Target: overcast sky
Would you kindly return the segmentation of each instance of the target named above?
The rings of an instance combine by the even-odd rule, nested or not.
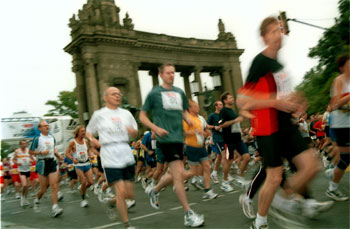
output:
[[[15,112],[24,110],[36,116],[41,116],[49,110],[49,106],[44,105],[47,100],[56,99],[59,92],[65,90],[72,90],[75,86],[75,77],[71,70],[71,56],[62,50],[71,41],[70,29],[67,25],[70,17],[81,9],[86,0],[12,0],[2,2],[0,9],[1,34],[0,38],[1,52],[0,117],[10,117]],[[223,21],[227,32],[232,32],[236,38],[238,47],[245,50],[240,59],[243,80],[245,79],[250,64],[255,55],[262,50],[263,46],[258,34],[258,27],[263,18],[270,15],[277,16],[279,11],[286,11],[289,18],[294,18],[324,27],[331,27],[334,23],[334,18],[338,17],[337,0],[247,0],[243,1],[233,0],[132,0],[115,0],[116,5],[121,8],[120,17],[121,21],[127,11],[133,20],[136,30],[165,34],[183,37],[192,37],[202,39],[216,39],[218,32],[217,22],[220,17]],[[322,35],[322,30],[293,22],[289,22],[290,34],[284,41],[284,45],[280,57],[287,70],[294,77],[294,86],[301,82],[304,74],[312,67],[317,64],[317,60],[306,57],[310,48],[315,46]],[[147,94],[151,85],[142,88],[142,95]],[[141,73],[141,77],[148,77]]]

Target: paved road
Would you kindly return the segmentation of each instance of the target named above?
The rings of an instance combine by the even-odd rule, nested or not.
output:
[[[63,215],[56,218],[50,218],[51,209],[50,198],[48,194],[41,201],[41,212],[34,213],[32,207],[23,208],[19,206],[19,200],[16,200],[13,193],[6,196],[6,200],[1,203],[1,228],[93,228],[97,229],[108,228],[123,228],[119,216],[116,221],[112,221],[107,217],[105,206],[99,202],[94,194],[89,191],[89,207],[84,209],[80,207],[80,197],[78,193],[68,193],[68,186],[64,184],[61,188],[65,195],[64,199],[59,205],[65,209]],[[214,185],[214,189],[220,195],[217,199],[206,201],[201,199],[202,191],[198,191],[191,187],[188,193],[188,198],[192,208],[196,211],[205,215],[205,228],[249,228],[252,222],[243,215],[238,199],[239,196],[243,191],[236,186],[236,190],[230,193],[226,193],[220,190],[218,185]],[[184,228],[183,223],[183,211],[179,204],[171,187],[162,192],[160,198],[161,210],[158,211],[151,208],[148,200],[145,195],[140,183],[135,184],[136,201],[137,203],[135,207],[129,210],[129,217],[132,224],[138,228]],[[338,202],[328,211],[318,216],[316,220],[307,220],[307,227],[312,228],[349,228],[349,201]],[[312,187],[312,193],[317,200],[323,201],[328,200],[324,193],[327,187],[327,180],[322,171],[313,182]],[[347,172],[341,183],[341,190],[345,193],[349,194],[349,173]],[[281,225],[276,225],[274,221],[269,218],[269,224],[270,228],[281,228]],[[255,206],[257,206],[257,196],[255,199]],[[245,177],[251,177],[250,172]],[[33,197],[29,198],[32,204]]]

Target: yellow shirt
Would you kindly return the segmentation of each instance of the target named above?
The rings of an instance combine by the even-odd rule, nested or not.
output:
[[[203,147],[204,143],[204,136],[197,134],[192,134],[190,135],[186,135],[185,140],[185,144],[192,147],[196,147],[198,148]],[[189,116],[192,122],[192,126],[189,126],[184,120],[183,123],[183,128],[184,132],[196,130],[202,130],[204,129],[203,124],[200,118],[191,114],[189,114]]]

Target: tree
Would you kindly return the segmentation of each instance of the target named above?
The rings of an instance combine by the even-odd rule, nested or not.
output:
[[[6,158],[9,153],[13,152],[14,148],[9,144],[4,141],[1,141],[1,158]]]
[[[341,55],[345,53],[349,53],[349,36],[350,16],[350,12],[349,8],[350,0],[339,0],[338,5],[338,9],[340,14],[339,18],[334,19],[336,20],[334,25],[324,32],[323,37],[319,40],[317,45],[310,50],[309,57],[315,58],[319,58],[319,64],[308,72],[305,75],[302,83],[298,85],[296,89],[305,93],[306,96],[310,105],[308,112],[310,114],[323,111],[329,102],[330,98],[330,90],[331,84],[334,78],[339,75],[339,71],[336,65],[336,59]]]
[[[58,100],[49,100],[44,104],[47,105],[55,107],[49,111],[45,116],[56,116],[67,115],[72,117],[73,118],[78,118],[77,100],[76,97],[76,89],[72,90],[74,91],[63,91],[59,92]]]

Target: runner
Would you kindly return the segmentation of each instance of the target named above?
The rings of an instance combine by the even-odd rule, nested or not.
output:
[[[44,194],[47,190],[48,184],[51,189],[52,213],[53,217],[57,217],[63,213],[63,209],[58,206],[58,195],[59,187],[58,178],[57,163],[54,158],[55,155],[59,160],[61,157],[56,150],[55,143],[56,145],[55,139],[49,132],[49,124],[44,120],[40,120],[38,126],[38,128],[41,133],[40,135],[35,137],[32,142],[29,153],[36,156],[38,160],[36,167],[36,171],[39,175],[40,189],[37,194],[37,196],[34,200],[34,204],[33,208],[35,212],[40,212],[39,206],[40,202],[39,201]]]
[[[191,210],[189,206],[184,185],[184,181],[185,173],[183,161],[183,131],[182,120],[184,119],[188,124],[192,124],[188,116],[187,110],[188,108],[187,99],[183,91],[173,85],[175,73],[175,68],[173,64],[164,64],[159,69],[159,74],[163,82],[161,86],[155,86],[148,95],[140,113],[139,119],[144,125],[155,132],[157,137],[157,143],[169,167],[168,171],[154,188],[151,187],[146,190],[149,196],[152,207],[159,209],[159,193],[162,188],[173,182],[177,196],[184,209],[184,221],[185,226],[197,227],[204,223],[204,217]],[[148,117],[151,111],[153,115],[153,123]]]
[[[188,100],[189,108],[189,118],[191,119],[192,125],[190,126],[183,120],[183,128],[185,136],[185,141],[186,147],[185,151],[187,156],[187,161],[190,166],[190,172],[197,176],[201,176],[203,172],[204,188],[204,192],[202,197],[205,199],[213,199],[217,197],[217,193],[216,195],[210,187],[210,167],[208,153],[204,146],[205,138],[210,134],[206,128],[206,123],[204,119],[199,114],[199,107],[197,103],[192,100]]]
[[[282,44],[282,36],[279,23],[277,19],[273,17],[268,17],[261,22],[260,30],[260,34],[266,46],[262,53],[258,54],[253,61],[246,81],[243,87],[238,92],[239,96],[237,102],[242,114],[251,118],[251,123],[257,140],[259,152],[262,156],[266,167],[266,180],[259,192],[258,208],[257,217],[250,228],[267,228],[267,214],[275,193],[282,180],[283,166],[282,156],[291,161],[292,159],[298,171],[288,180],[289,186],[294,193],[304,193],[308,182],[315,176],[320,167],[318,162],[315,157],[315,153],[313,149],[309,149],[300,134],[296,125],[291,122],[291,113],[303,113],[306,107],[298,95],[292,94],[290,78],[283,71],[283,67],[277,60],[277,56]],[[245,112],[250,111],[250,115]]]
[[[340,154],[340,159],[336,167],[330,175],[329,177],[330,179],[328,190],[326,191],[326,195],[331,198],[337,201],[344,201],[349,199],[349,197],[343,194],[339,189],[339,184],[344,174],[346,169],[349,165],[350,159],[350,138],[349,134],[350,130],[350,64],[348,55],[344,55],[339,58],[337,62],[341,73],[339,76],[334,79],[333,84],[331,90],[331,106],[333,110],[332,113],[331,127],[334,132],[337,144],[337,147]]]
[[[86,191],[93,183],[93,176],[92,172],[91,165],[89,158],[91,158],[94,156],[90,153],[89,144],[85,136],[85,126],[77,126],[73,132],[74,136],[74,140],[70,141],[65,153],[65,155],[68,159],[73,160],[74,165],[81,184],[81,188],[80,189],[82,198],[81,207],[88,207],[88,202],[86,198]]]
[[[220,112],[221,121],[220,126],[222,129],[223,138],[225,143],[225,150],[222,155],[224,162],[224,166],[223,170],[224,174],[223,181],[220,188],[226,192],[229,192],[233,190],[232,186],[229,184],[230,180],[228,178],[229,173],[234,157],[234,153],[235,149],[242,157],[240,164],[240,172],[239,176],[241,180],[240,181],[244,180],[243,177],[245,171],[250,160],[250,156],[248,150],[246,146],[242,140],[240,124],[244,119],[240,116],[239,116],[233,111],[234,99],[232,95],[228,92],[224,92],[221,96],[221,100],[224,105]]]
[[[216,155],[216,159],[215,159],[213,171],[212,170],[211,177],[212,181],[216,184],[219,183],[217,172],[222,162],[222,152],[223,152],[225,148],[223,139],[222,134],[222,129],[220,129],[219,124],[220,116],[220,112],[223,107],[223,105],[221,101],[217,101],[214,103],[215,111],[209,115],[207,120],[208,128],[211,129],[213,138],[211,139],[213,140],[212,145],[212,149],[215,153]]]
[[[129,144],[129,135],[134,138],[136,137],[138,133],[136,121],[130,112],[120,107],[122,100],[122,95],[119,89],[114,87],[109,87],[104,93],[104,100],[106,103],[106,107],[104,107],[99,110],[95,111],[87,127],[87,131],[86,135],[92,144],[97,146],[101,146],[100,154],[107,181],[111,185],[113,185],[116,193],[116,204],[122,221],[125,227],[131,228],[128,218],[127,206],[125,199],[129,198],[133,198],[134,193],[132,180],[134,180],[135,170],[135,161]],[[98,141],[94,136],[100,136]]]
[[[29,205],[29,202],[27,201],[27,197],[29,186],[30,170],[30,166],[33,161],[33,157],[29,154],[29,150],[27,147],[27,141],[25,140],[20,140],[19,145],[20,143],[20,148],[18,148],[15,152],[14,158],[14,162],[18,165],[18,169],[20,176],[22,186],[22,190],[20,202],[20,206],[24,207]]]

